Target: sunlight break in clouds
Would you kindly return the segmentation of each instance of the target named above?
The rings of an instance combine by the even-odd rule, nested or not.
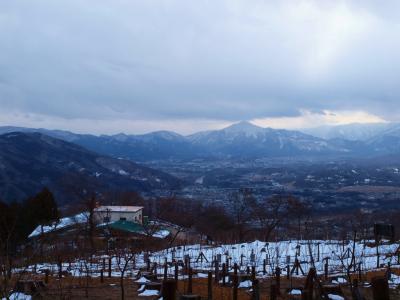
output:
[[[20,113],[18,112],[3,114],[0,109],[0,126],[13,126],[37,128],[56,129],[71,131],[84,134],[89,133],[100,135],[101,134],[116,134],[120,133],[131,134],[143,134],[155,131],[165,130],[174,131],[180,134],[185,135],[191,134],[203,130],[210,130],[221,129],[230,125],[232,123],[219,120],[201,119],[195,119],[161,120],[163,121],[150,119],[146,120],[120,119],[87,119],[81,118],[69,119],[45,115],[26,113]]]
[[[317,113],[306,110],[302,110],[301,116],[255,119],[251,122],[262,127],[268,127],[280,129],[282,128],[287,129],[294,129],[311,128],[326,125],[342,125],[356,123],[383,123],[387,121],[377,116],[364,111],[333,111],[325,110],[321,113]]]

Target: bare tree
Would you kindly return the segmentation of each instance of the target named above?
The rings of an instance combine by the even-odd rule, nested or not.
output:
[[[229,202],[230,207],[233,218],[234,226],[237,238],[239,242],[243,241],[245,237],[245,234],[248,230],[248,223],[252,218],[251,212],[249,208],[250,204],[256,202],[252,195],[250,189],[240,189],[239,191],[231,195]]]
[[[297,213],[295,208],[298,204],[298,200],[290,196],[275,195],[269,198],[265,198],[260,201],[253,199],[251,202],[251,208],[252,216],[257,222],[264,235],[264,240],[267,241],[270,239],[273,232],[275,230],[285,221],[290,221],[288,220],[294,216],[292,215]]]
[[[13,263],[13,259],[15,251],[14,250],[15,235],[16,231],[17,219],[15,215],[10,209],[8,205],[0,202],[0,265],[1,285],[0,283],[1,290],[1,294],[8,299],[11,282]]]
[[[126,273],[127,270],[130,263],[135,257],[135,253],[131,250],[124,248],[126,249],[119,249],[115,251],[115,255],[117,267],[119,272],[120,272],[120,281],[121,295],[121,299],[124,300],[125,298],[125,286],[124,281]]]
[[[91,250],[93,253],[95,250],[94,239],[96,227],[95,216],[95,210],[98,205],[98,203],[94,194],[92,194],[92,196],[86,200],[85,204],[86,206],[88,219],[87,222],[87,232]]]

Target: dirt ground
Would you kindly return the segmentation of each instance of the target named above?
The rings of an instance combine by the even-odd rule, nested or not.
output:
[[[41,299],[102,299],[106,300],[111,299],[121,299],[121,291],[119,278],[104,278],[103,284],[99,278],[95,278],[75,277],[69,276],[61,278],[50,276],[48,286],[41,294]],[[305,278],[292,278],[288,281],[283,275],[281,278],[281,296],[277,299],[301,299],[298,297],[287,295],[287,292],[293,288],[300,289],[304,286]],[[124,279],[125,293],[125,299],[146,299],[151,300],[159,298],[157,297],[139,297],[137,290],[141,286],[132,279]],[[213,284],[213,299],[218,300],[232,300],[233,289],[229,286],[224,287],[222,286]],[[201,295],[202,299],[207,299],[207,278],[197,278],[193,280],[193,294]],[[260,299],[269,300],[271,284],[275,282],[273,278],[260,281]],[[187,293],[188,285],[188,281],[179,281],[177,295],[179,296]],[[239,289],[238,294],[238,300],[251,300],[251,293],[243,289]],[[371,272],[367,274],[363,274],[364,280],[368,281],[375,276],[383,275],[383,272]],[[370,288],[362,288],[362,292],[367,300],[372,300],[372,292]],[[349,288],[344,285],[339,288],[345,296],[350,297],[351,293]],[[400,290],[391,290],[391,299],[400,299]],[[44,276],[38,275],[34,276],[27,274],[24,279],[44,280]],[[400,275],[400,270],[393,270],[393,273]]]

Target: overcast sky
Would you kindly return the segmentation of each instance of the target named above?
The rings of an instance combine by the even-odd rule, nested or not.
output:
[[[240,120],[250,120],[262,126],[293,128],[360,122],[400,121],[400,1],[329,1],[187,0],[174,1],[136,0],[25,0],[0,0],[0,125],[15,125],[67,129],[80,132],[105,133],[140,133],[160,129],[174,130],[181,133],[221,127]]]

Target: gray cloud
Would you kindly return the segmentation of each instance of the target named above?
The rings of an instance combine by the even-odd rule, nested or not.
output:
[[[190,119],[235,120],[298,115],[303,108],[311,111],[336,110],[363,110],[390,120],[397,120],[400,116],[398,75],[400,70],[400,40],[399,5],[397,1],[388,1],[384,4],[372,1],[280,1],[278,5],[270,1],[225,0],[209,1],[160,1],[50,0],[28,1],[0,1],[0,112],[4,114],[13,111],[69,119],[126,119],[159,120]]]

